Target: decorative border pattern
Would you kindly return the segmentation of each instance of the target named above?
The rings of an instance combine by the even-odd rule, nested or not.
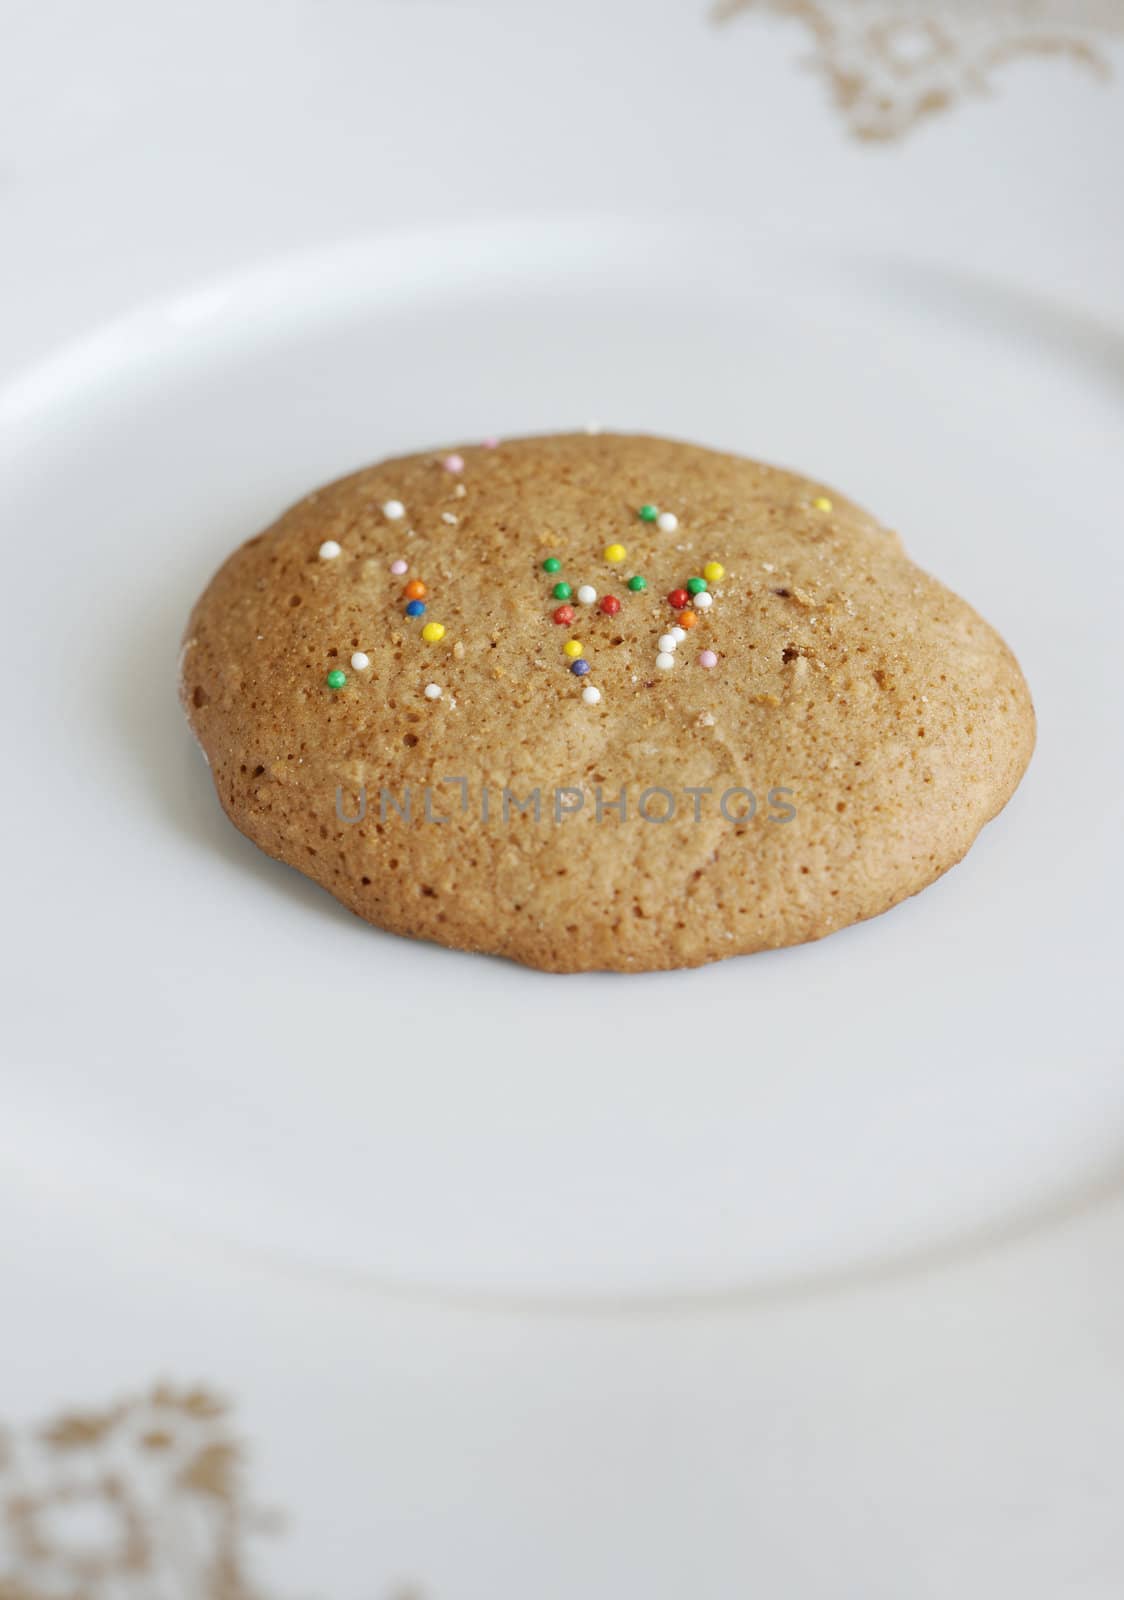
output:
[[[989,92],[993,72],[1015,58],[1031,56],[1066,58],[1105,80],[1111,71],[1103,46],[1109,36],[1124,33],[1124,0],[927,0],[718,0],[714,16],[720,23],[746,13],[768,14],[801,22],[814,44],[809,64],[823,79],[852,136],[873,142],[900,139],[919,124],[969,96]]]

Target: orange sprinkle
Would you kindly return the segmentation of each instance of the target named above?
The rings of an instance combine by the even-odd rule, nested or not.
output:
[[[698,619],[696,614],[690,610],[684,610],[678,614],[677,621],[679,626],[689,629],[696,625]]]
[[[410,600],[421,599],[426,595],[427,591],[426,585],[421,580],[412,580],[405,587],[403,592],[406,599]]]

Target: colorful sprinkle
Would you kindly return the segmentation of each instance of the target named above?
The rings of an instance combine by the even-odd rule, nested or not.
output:
[[[594,686],[590,685],[584,688],[582,692],[582,700],[587,705],[596,705],[600,703],[601,699],[601,691]]]
[[[684,609],[688,603],[690,598],[686,589],[678,588],[669,593],[667,597],[669,604],[677,611]]]
[[[347,677],[345,672],[339,669],[334,669],[327,674],[326,679],[327,686],[333,690],[337,690],[343,687],[347,681]]]
[[[337,558],[341,553],[341,547],[339,543],[333,540],[327,540],[322,543],[318,552],[320,559],[325,560],[331,560]]]
[[[661,651],[656,658],[656,667],[664,671],[672,669],[675,665],[675,656],[671,652],[665,651]]]
[[[605,547],[603,554],[604,559],[608,562],[614,564],[623,561],[627,555],[627,551],[625,547],[618,543],[614,543]]]
[[[500,442],[499,437],[491,436],[482,440],[482,447],[488,449],[494,449],[498,447]]]
[[[558,607],[553,613],[553,620],[556,624],[563,625],[568,625],[572,623],[574,618],[574,611],[572,606],[565,604]]]
[[[697,609],[709,609],[713,604],[713,596],[706,592],[702,592],[694,597],[694,604]]]
[[[589,584],[580,586],[577,592],[577,598],[580,603],[584,605],[592,605],[597,599],[597,590]]]
[[[464,469],[465,464],[462,456],[456,453],[452,453],[445,457],[442,465],[446,471],[453,474],[460,474]]]
[[[577,658],[571,664],[570,670],[573,674],[580,677],[587,675],[590,671],[590,663],[583,658]]]
[[[833,503],[827,496],[818,496],[813,501],[813,506],[817,509],[823,512],[830,512],[833,508]]]
[[[679,522],[677,516],[671,512],[663,512],[658,515],[657,520],[657,525],[660,531],[666,533],[674,533],[679,528]]]
[[[552,591],[553,597],[559,600],[569,600],[573,594],[572,586],[566,582],[559,582],[554,587]]]
[[[392,499],[384,503],[381,508],[384,516],[389,520],[395,521],[403,518],[405,514],[405,508],[402,502]]]
[[[558,558],[550,557],[543,561],[542,566],[543,571],[549,574],[553,574],[561,571],[561,562]]]
[[[647,581],[642,575],[635,575],[628,580],[628,588],[634,592],[643,592],[647,587]]]
[[[669,632],[660,637],[658,644],[658,648],[661,653],[671,653],[675,651],[679,642],[675,635]]]
[[[583,645],[577,640],[570,639],[563,647],[565,655],[573,659],[583,656],[584,649]]]
[[[659,514],[658,508],[654,505],[650,504],[644,504],[639,508],[638,515],[641,520],[649,523],[657,521]]]
[[[424,694],[426,698],[432,701],[441,699],[443,691],[440,686],[434,683],[428,683],[424,689]]]
[[[621,606],[620,600],[610,594],[601,599],[600,608],[603,613],[609,616],[613,616],[619,613]]]
[[[357,671],[361,671],[367,669],[370,664],[368,654],[357,650],[351,657],[351,666]]]
[[[677,622],[680,629],[689,629],[693,627],[697,624],[698,619],[695,613],[690,610],[685,610],[678,614]]]
[[[706,669],[714,668],[717,664],[718,658],[716,654],[710,650],[704,650],[699,654],[698,661],[700,666]]]
[[[710,582],[720,582],[725,576],[725,569],[723,565],[715,560],[706,564],[703,570],[705,578]]]
[[[694,596],[706,591],[708,585],[706,579],[701,577],[692,577],[687,582],[686,586],[691,595]]]
[[[392,575],[399,576],[405,574],[408,569],[408,563],[403,558],[396,558],[390,565],[389,570]]]
[[[427,594],[427,588],[425,583],[420,580],[415,579],[406,585],[403,592],[404,597],[409,600],[421,599]]]
[[[424,602],[420,600],[410,600],[405,608],[405,614],[410,617],[416,617],[424,614],[427,608]]]
[[[422,638],[429,643],[438,642],[445,636],[445,626],[437,622],[429,622],[422,628]]]

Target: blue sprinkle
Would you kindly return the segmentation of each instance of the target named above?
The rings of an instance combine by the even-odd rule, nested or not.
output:
[[[590,670],[590,665],[588,661],[583,658],[578,658],[572,662],[570,669],[572,673],[580,677],[588,674]]]
[[[423,601],[415,599],[410,601],[406,607],[406,615],[413,617],[419,616],[425,613],[426,609],[426,605]]]

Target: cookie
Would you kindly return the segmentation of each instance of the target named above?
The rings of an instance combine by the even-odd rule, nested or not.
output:
[[[1031,756],[1036,728],[1030,694],[1011,651],[973,609],[909,561],[897,536],[831,488],[789,472],[687,444],[646,437],[584,434],[516,440],[389,460],[313,492],[229,557],[197,603],[185,633],[180,694],[228,817],[264,851],[315,879],[363,919],[394,932],[557,971],[671,969],[810,940],[883,912],[948,870],[1011,796]]]

